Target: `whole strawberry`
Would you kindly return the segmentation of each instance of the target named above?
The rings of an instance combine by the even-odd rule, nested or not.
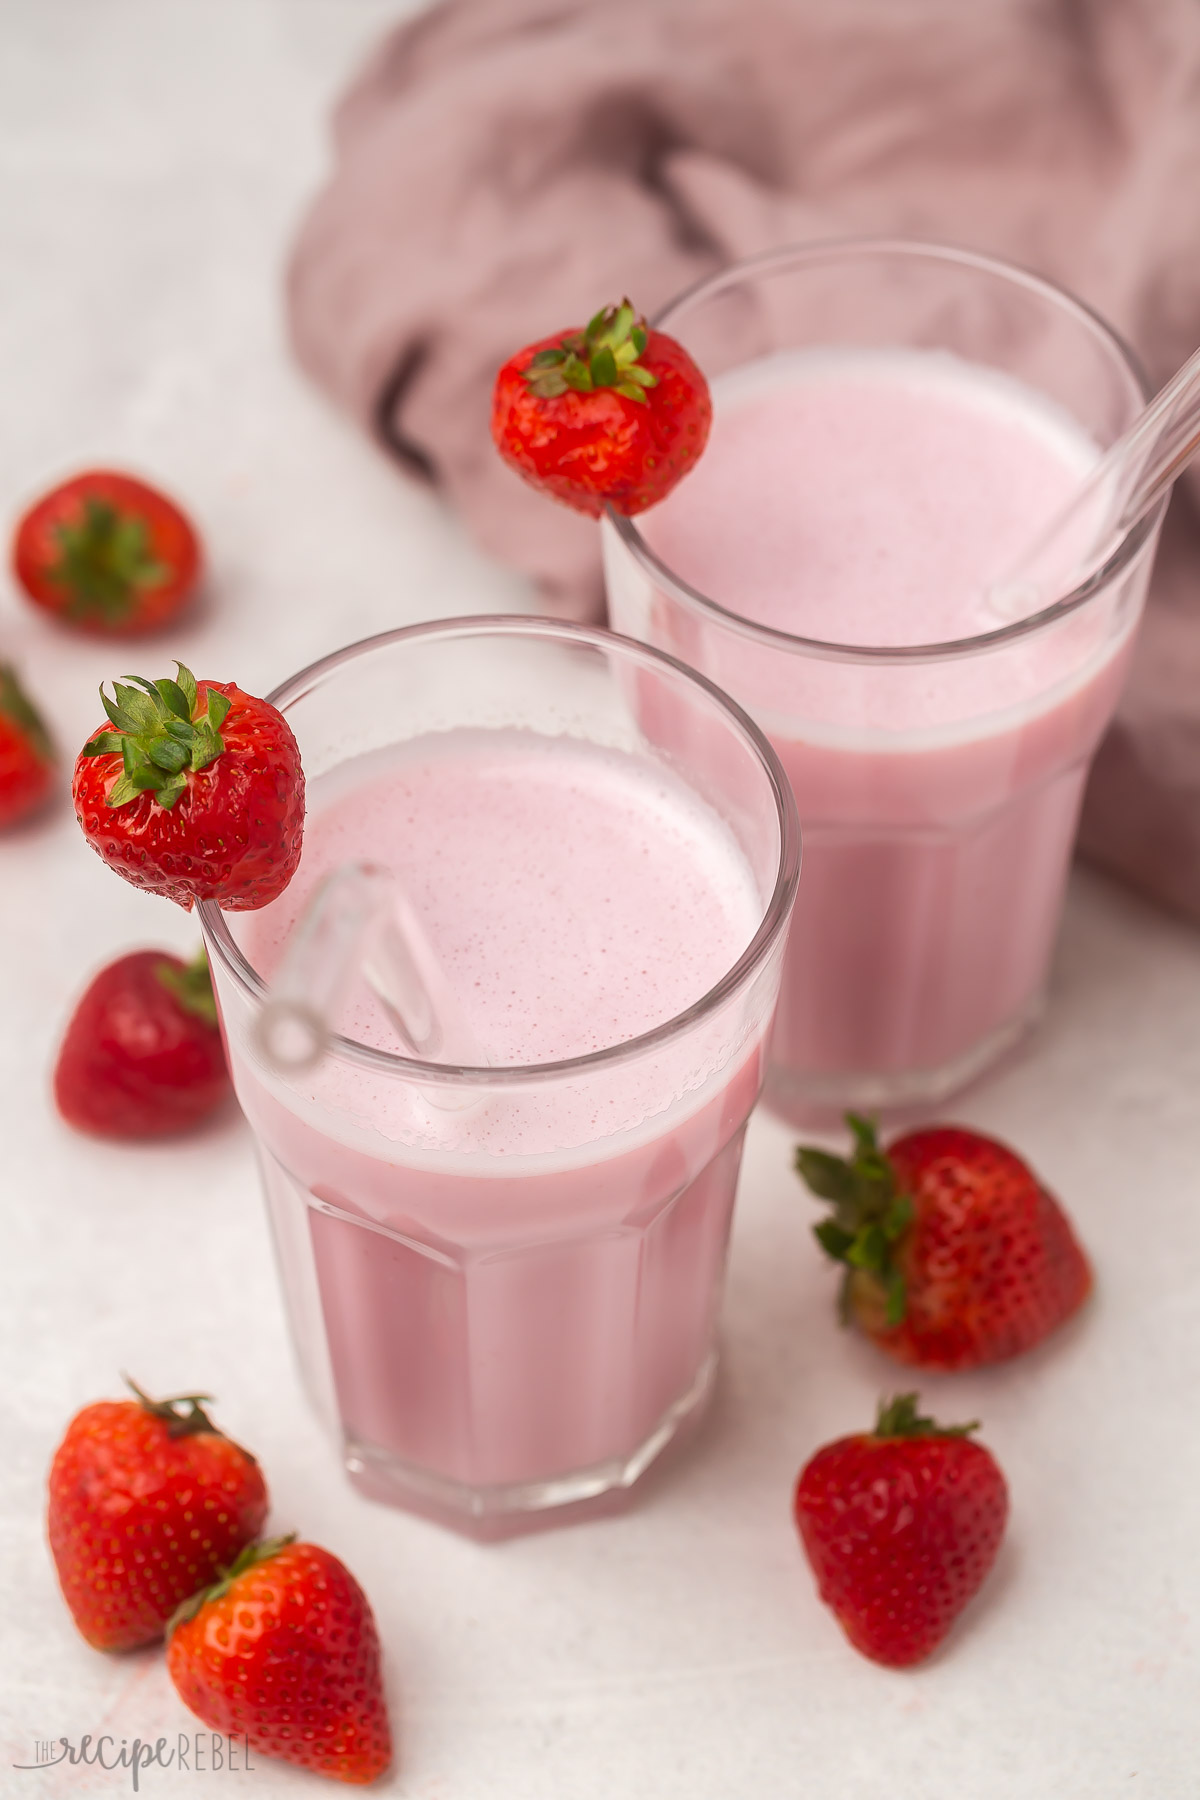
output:
[[[133,1139],[160,1137],[188,1129],[212,1113],[227,1096],[229,1081],[208,965],[203,949],[190,965],[167,953],[147,950],[124,955],[100,971],[77,1004],[60,1049],[54,1076],[55,1099],[62,1118],[77,1129],[110,1138]]]
[[[794,1516],[823,1601],[833,1610],[851,1643],[872,1660],[900,1668],[921,1661],[937,1647],[990,1572],[1004,1532],[1008,1509],[1007,1483],[992,1455],[966,1435],[978,1426],[943,1428],[918,1414],[916,1394],[905,1394],[881,1406],[874,1432],[842,1438],[821,1448],[801,1471],[794,1494]]]
[[[254,910],[280,895],[292,876],[300,858],[304,813],[304,782],[297,743],[286,721],[275,708],[228,683],[197,682],[188,669],[178,664],[178,680],[147,681],[139,677],[114,684],[115,699],[100,694],[111,728],[101,726],[86,743],[76,763],[73,791],[76,813],[86,838],[106,863],[131,883],[190,908],[195,899],[215,900],[228,910]]]
[[[102,635],[126,636],[157,629],[186,606],[196,590],[201,564],[199,538],[184,512],[162,492],[133,476],[112,470],[87,470],[68,478],[40,497],[18,522],[12,549],[13,571],[30,601],[73,628]]]
[[[220,1583],[185,1604],[171,1625],[167,1654],[168,1673],[185,1704],[212,1730],[244,1737],[255,1751],[348,1783],[365,1785],[383,1772],[391,1761],[391,1737],[382,1682],[380,1650],[374,1618],[362,1589],[338,1558],[314,1545],[283,1538],[247,1548]]]
[[[557,334],[523,348],[500,369],[493,394],[492,436],[501,455],[528,483],[577,510],[598,518],[608,506],[625,516],[642,512],[662,500],[699,458],[707,440],[713,411],[706,379],[683,347],[666,335],[648,328],[627,300],[598,313],[584,329]]]
[[[1089,1264],[1059,1203],[1010,1148],[971,1130],[947,1126],[928,1127],[900,1136],[882,1152],[871,1122],[849,1116],[856,1143],[849,1162],[809,1146],[796,1150],[796,1167],[812,1192],[833,1205],[833,1216],[815,1227],[815,1236],[829,1256],[845,1265],[841,1312],[898,1361],[940,1371],[964,1370],[1011,1358],[1036,1345],[1080,1307],[1093,1286]]]
[[[159,1639],[180,1603],[216,1578],[261,1531],[269,1504],[260,1467],[248,1453],[219,1432],[203,1410],[203,1394],[153,1402],[130,1382],[137,1399],[93,1403],[74,1416],[54,1457],[49,1476],[48,1536],[63,1593],[80,1633],[97,1649],[127,1650]]]
[[[55,755],[47,730],[38,712],[26,695],[11,665],[0,664],[0,829],[15,824],[39,808],[49,796],[53,785]]]

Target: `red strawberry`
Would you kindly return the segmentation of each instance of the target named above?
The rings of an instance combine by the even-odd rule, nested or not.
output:
[[[22,689],[12,666],[0,663],[0,829],[16,823],[41,806],[51,792],[55,763],[54,751],[42,719]]]
[[[970,1130],[946,1126],[924,1128],[897,1138],[882,1153],[871,1122],[848,1116],[857,1144],[850,1162],[807,1146],[796,1150],[796,1168],[812,1191],[834,1205],[833,1215],[814,1229],[827,1254],[846,1265],[841,1308],[881,1347],[902,1362],[942,1371],[964,1370],[1013,1357],[1037,1344],[1080,1307],[1092,1288],[1091,1269],[1058,1202],[1015,1153],[1002,1144]]]
[[[229,1082],[207,960],[203,950],[190,965],[169,954],[150,950],[131,953],[106,966],[93,980],[75,1008],[60,1050],[54,1076],[55,1097],[61,1117],[77,1129],[108,1137],[137,1139],[162,1136],[188,1129],[213,1112],[227,1095]]]
[[[523,348],[500,369],[494,389],[491,433],[501,455],[527,482],[573,508],[598,518],[608,505],[625,516],[642,512],[664,498],[699,458],[707,440],[713,410],[705,377],[682,346],[665,334],[649,329],[627,301],[599,312],[583,330],[560,333]]]
[[[153,1403],[130,1383],[138,1399],[90,1404],[74,1417],[54,1457],[49,1476],[48,1533],[62,1591],[80,1632],[96,1649],[125,1650],[159,1639],[179,1604],[218,1576],[261,1531],[269,1507],[265,1483],[256,1460],[214,1427],[202,1408],[203,1394]]]
[[[134,477],[112,471],[83,471],[43,495],[19,521],[12,549],[15,576],[29,598],[73,627],[105,635],[131,635],[155,629],[181,611],[195,592],[201,563],[197,534],[180,508],[157,490]]]
[[[172,1624],[167,1653],[168,1673],[185,1704],[212,1730],[245,1738],[254,1750],[347,1783],[367,1784],[389,1767],[391,1739],[382,1681],[380,1647],[374,1618],[362,1589],[338,1558],[314,1545],[283,1538],[247,1548],[219,1584],[185,1604]]]
[[[107,864],[131,883],[190,908],[195,898],[215,900],[228,910],[253,910],[281,894],[299,863],[304,813],[304,782],[296,740],[278,710],[229,683],[197,682],[187,668],[178,664],[178,681],[129,678],[138,685],[114,683],[115,702],[100,694],[113,729],[98,728],[79,755],[74,776],[74,806],[85,836]]]
[[[851,1643],[872,1660],[901,1668],[929,1656],[983,1583],[995,1559],[1006,1525],[1008,1498],[1004,1477],[992,1454],[966,1436],[978,1426],[943,1428],[917,1414],[917,1396],[909,1393],[881,1406],[874,1432],[842,1438],[819,1449],[800,1474],[793,1499],[796,1522],[823,1601],[833,1610]]]

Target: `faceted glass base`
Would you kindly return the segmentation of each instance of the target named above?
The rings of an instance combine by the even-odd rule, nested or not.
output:
[[[412,1511],[477,1539],[492,1540],[622,1509],[634,1484],[668,1447],[680,1442],[700,1419],[714,1385],[717,1358],[715,1350],[704,1361],[692,1386],[662,1417],[652,1432],[630,1455],[546,1481],[474,1488],[442,1477],[430,1471],[406,1464],[377,1446],[347,1438],[343,1447],[345,1467],[354,1485],[370,1498]]]
[[[969,1086],[1019,1045],[1041,1017],[1044,1007],[1044,994],[1039,992],[1020,1013],[957,1058],[934,1068],[880,1074],[858,1073],[819,1073],[790,1069],[773,1063],[768,1067],[763,1100],[773,1114],[787,1123],[813,1128],[840,1126],[847,1111],[898,1122],[911,1112],[925,1112]]]

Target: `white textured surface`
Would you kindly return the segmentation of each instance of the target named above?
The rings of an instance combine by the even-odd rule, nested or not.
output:
[[[754,1794],[821,1800],[1101,1800],[1126,1793],[1183,1800],[1199,1789],[1196,1363],[1200,1329],[1200,939],[1088,878],[1074,886],[1048,1023],[1028,1058],[957,1110],[1022,1145],[1070,1204],[1099,1266],[1099,1294],[1087,1317],[1034,1357],[984,1377],[925,1383],[939,1412],[982,1417],[1014,1492],[1012,1530],[992,1583],[946,1651],[921,1671],[887,1674],[856,1658],[816,1601],[788,1519],[790,1481],[817,1442],[863,1423],[894,1371],[862,1343],[840,1336],[788,1163],[790,1135],[762,1118],[751,1129],[725,1318],[724,1378],[705,1434],[626,1518],[482,1549],[360,1500],[347,1488],[296,1393],[245,1130],[232,1118],[186,1148],[116,1151],[70,1136],[47,1098],[47,1066],[72,997],[90,969],[130,945],[193,941],[185,915],[115,882],[86,851],[65,808],[0,843],[3,1202],[4,1449],[0,1465],[0,1795],[128,1793],[126,1772],[15,1772],[41,1738],[101,1731],[145,1739],[191,1727],[155,1653],[106,1659],[78,1640],[58,1597],[40,1526],[44,1471],[64,1422],[82,1402],[114,1392],[120,1367],[163,1392],[205,1383],[220,1397],[219,1418],[263,1457],[280,1527],[296,1525],[346,1558],[367,1586],[382,1625],[400,1753],[393,1790],[417,1800],[714,1800]],[[513,579],[483,567],[429,498],[405,486],[292,372],[281,343],[277,276],[288,227],[321,166],[324,105],[362,46],[396,8],[374,0],[6,0],[0,14],[1,493],[6,518],[43,478],[97,456],[142,465],[189,498],[213,548],[212,605],[159,651],[258,688],[344,640],[412,616],[528,604]],[[56,632],[0,590],[0,645],[19,660],[69,750],[98,719],[95,684],[134,661]],[[252,1775],[145,1772],[143,1794],[322,1792],[312,1779],[260,1762]]]

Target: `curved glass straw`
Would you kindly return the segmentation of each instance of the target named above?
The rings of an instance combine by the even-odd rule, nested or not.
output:
[[[1103,454],[1073,498],[1056,514],[1003,577],[988,587],[988,604],[1006,620],[1027,616],[1082,585],[1102,569],[1133,527],[1147,514],[1200,449],[1200,352],[1198,348],[1137,419]]]
[[[255,1027],[259,1047],[266,1061],[280,1073],[293,1074],[313,1067],[327,1050],[355,980],[363,976],[381,1003],[407,1053],[428,1061],[482,1067],[488,1063],[416,914],[391,871],[370,863],[351,863],[334,871],[320,883],[291,935]]]

